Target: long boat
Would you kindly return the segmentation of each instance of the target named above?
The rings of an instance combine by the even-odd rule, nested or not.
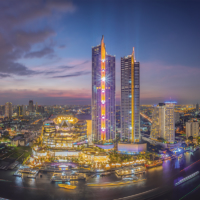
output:
[[[136,174],[142,174],[146,172],[146,168],[142,166],[140,167],[138,167],[134,169],[134,174],[138,175]]]
[[[160,160],[156,160],[158,161],[155,161],[151,164],[145,164],[146,168],[151,168],[159,166],[161,166],[163,162]]]
[[[60,181],[64,182],[75,181],[81,180],[85,180],[86,178],[83,174],[77,173],[72,174],[58,173],[54,173],[51,179],[52,182],[60,182]]]
[[[64,184],[58,184],[58,186],[66,189],[75,189],[77,187],[75,186]]]
[[[12,175],[16,176],[21,177],[22,175],[23,174],[17,171]]]
[[[199,174],[199,171],[196,172],[182,179],[176,183],[175,182],[175,186],[177,186],[191,179]]]

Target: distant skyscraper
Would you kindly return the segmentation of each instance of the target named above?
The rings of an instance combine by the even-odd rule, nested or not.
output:
[[[8,102],[5,104],[5,117],[10,118],[12,118],[13,111],[12,107],[12,103]]]
[[[196,138],[199,136],[199,122],[198,122],[188,121],[190,122],[186,122],[186,137],[189,138],[187,137],[192,136]]]
[[[196,111],[199,112],[199,104],[197,102],[196,107]]]
[[[28,108],[29,112],[33,112],[33,100],[29,100],[29,107]]]
[[[5,105],[1,105],[3,106],[0,106],[0,113],[1,115],[5,115]]]
[[[170,142],[174,142],[175,138],[175,127],[174,110],[175,102],[167,102],[163,103],[159,103],[159,105],[155,107],[152,116],[152,120],[151,133],[150,137],[154,139],[161,138],[165,139],[165,140]]]
[[[22,105],[22,115],[25,116],[26,114],[26,106],[24,105]]]
[[[38,106],[37,102],[36,101],[35,109],[37,112]]]
[[[104,40],[104,37],[102,37],[101,44],[97,46],[92,48],[92,127],[93,141],[102,140],[115,139],[116,130],[115,97],[115,56],[107,55],[106,52]]]
[[[22,116],[23,114],[23,107],[18,105],[17,108],[17,114],[18,116]]]
[[[39,104],[37,111],[37,112],[42,113],[44,113],[44,106],[40,106]]]
[[[131,55],[121,58],[121,137],[122,141],[124,139],[129,141],[130,142],[139,142],[140,140],[140,63],[135,61],[134,48],[133,49],[132,55]]]

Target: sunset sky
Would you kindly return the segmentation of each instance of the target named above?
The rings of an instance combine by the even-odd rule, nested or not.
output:
[[[120,1],[114,0],[81,0],[77,1],[55,0],[8,0],[0,2],[0,85],[0,104],[10,101],[14,104],[28,104],[29,98],[41,105],[62,104],[90,104],[91,94],[91,61],[92,47],[100,44],[102,35],[104,35],[107,54],[116,55],[116,80],[117,88],[116,95],[118,105],[120,98],[120,57],[132,54],[132,47],[135,47],[136,59],[141,65],[141,104],[155,104],[171,99],[176,100],[178,104],[195,103],[200,102],[200,6],[200,1],[165,0],[147,1],[143,0],[139,1],[129,0]]]

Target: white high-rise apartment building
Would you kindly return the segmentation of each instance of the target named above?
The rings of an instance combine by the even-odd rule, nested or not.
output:
[[[171,142],[173,143],[175,139],[175,125],[174,114],[174,110],[175,102],[166,102],[164,103],[159,103],[154,109],[152,116],[152,120],[151,133],[150,137],[153,139],[162,138],[169,142]]]
[[[187,123],[186,121],[186,136],[188,139],[189,136],[198,137],[199,135],[199,122],[188,121]]]

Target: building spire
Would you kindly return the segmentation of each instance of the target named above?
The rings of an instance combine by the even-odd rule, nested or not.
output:
[[[133,46],[133,48],[132,55],[134,59],[134,62],[136,62],[135,55],[135,51]]]
[[[101,44],[101,46],[104,45],[104,35],[102,35]]]

